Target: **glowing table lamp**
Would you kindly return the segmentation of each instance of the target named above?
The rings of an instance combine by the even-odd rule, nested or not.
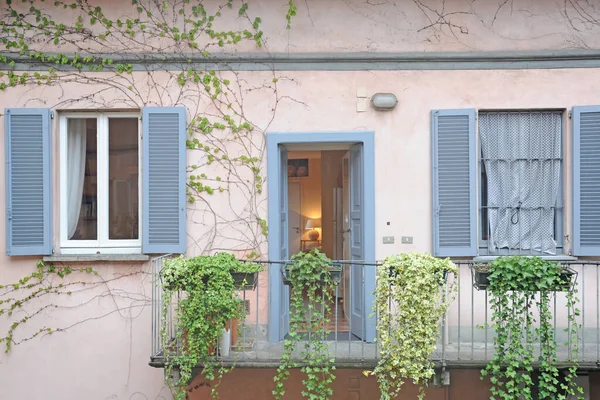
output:
[[[318,240],[320,235],[319,231],[315,230],[321,228],[321,218],[315,218],[313,219],[308,219],[305,228],[306,230],[310,230],[308,234],[308,238],[311,240]]]

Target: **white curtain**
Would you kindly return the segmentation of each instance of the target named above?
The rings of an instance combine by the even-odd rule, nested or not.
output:
[[[481,147],[487,178],[487,195],[489,228],[488,249],[492,252],[502,249],[530,250],[550,254],[556,254],[556,243],[554,239],[555,208],[560,182],[561,160],[561,112],[487,112],[479,114],[479,128]]]
[[[68,238],[71,239],[75,233],[78,224],[81,207],[85,173],[86,151],[86,119],[68,119],[67,152],[67,158],[68,162],[67,169],[68,175],[67,179],[68,185]]]

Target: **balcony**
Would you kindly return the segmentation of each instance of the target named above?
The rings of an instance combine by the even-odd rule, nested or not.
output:
[[[440,338],[431,359],[440,367],[482,367],[493,357],[494,332],[490,326],[491,314],[487,291],[474,288],[470,261],[454,261],[459,268],[458,277],[449,274],[446,284],[439,289],[447,291],[449,284],[456,280],[458,291],[447,312],[440,322]],[[578,359],[580,369],[597,369],[600,363],[600,262],[569,262],[563,264],[576,272],[578,307],[581,311],[576,321],[580,326],[577,343],[571,342],[564,331],[567,327],[566,292],[554,292],[552,307],[554,333],[558,346],[557,351],[559,363],[568,364],[570,360]],[[233,324],[231,346],[224,350],[219,343],[216,359],[226,365],[233,364],[248,367],[279,367],[284,341],[268,341],[268,323],[280,324],[282,321],[268,321],[269,298],[268,293],[268,276],[278,276],[268,273],[272,269],[281,270],[282,264],[277,262],[264,262],[265,272],[259,273],[256,284],[236,293],[246,306],[246,317],[238,330]],[[377,264],[352,263],[341,261],[343,272],[341,282],[336,288],[327,336],[325,341],[331,356],[338,367],[359,368],[371,368],[378,362],[379,352],[377,341],[369,342],[362,339],[365,335],[366,326],[353,321],[352,313],[348,312],[348,303],[356,300],[351,298],[349,282],[353,282],[352,274],[367,268],[382,268]],[[176,342],[175,326],[177,298],[172,299],[171,306],[163,313],[164,294],[159,283],[159,272],[165,257],[152,259],[153,276],[152,329],[152,351],[150,365],[157,367],[164,367],[166,349],[176,356],[182,344]],[[368,316],[372,311],[369,304],[365,306],[361,317],[362,321],[377,321],[377,315],[369,320]],[[167,343],[163,343],[160,320],[166,320]],[[292,356],[300,360],[300,350]],[[311,332],[304,332],[306,338],[310,339]],[[365,303],[364,295],[359,301]],[[185,295],[176,293],[176,297]]]

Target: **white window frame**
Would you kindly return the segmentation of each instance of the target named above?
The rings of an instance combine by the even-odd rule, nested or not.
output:
[[[60,242],[61,254],[140,254],[142,243],[141,235],[143,231],[142,226],[142,153],[142,125],[139,113],[113,112],[68,112],[60,114]],[[68,230],[67,196],[68,192],[67,153],[67,122],[68,118],[96,118],[97,124],[97,240],[69,240],[67,236]],[[109,239],[109,137],[108,133],[109,125],[109,118],[137,118],[138,122],[138,222],[138,239]]]

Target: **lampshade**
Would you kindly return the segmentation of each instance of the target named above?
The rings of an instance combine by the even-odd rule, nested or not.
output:
[[[308,219],[306,224],[305,229],[310,229],[321,228],[321,218],[316,218],[314,219]]]

